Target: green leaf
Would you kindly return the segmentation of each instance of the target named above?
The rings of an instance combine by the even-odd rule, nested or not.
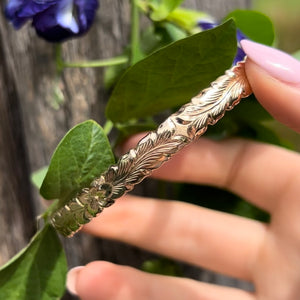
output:
[[[151,120],[140,123],[128,124],[121,124],[118,126],[117,127],[120,132],[126,137],[131,136],[140,132],[147,132],[153,130],[154,130],[157,128],[157,124],[153,121],[149,121]]]
[[[104,73],[104,88],[108,90],[112,88],[113,86],[117,81],[128,66],[127,64],[119,64],[117,65],[113,65],[105,68]],[[125,53],[129,53],[128,48],[127,50],[126,48]]]
[[[272,122],[273,118],[257,101],[253,94],[246,99],[243,99],[239,105],[233,110],[225,114],[225,115],[218,123],[211,127],[207,130],[206,135],[215,139],[220,139],[227,138],[235,136],[239,136],[256,139],[258,138],[258,136],[255,128],[256,124],[264,123],[268,122]]]
[[[174,261],[162,257],[157,259],[147,260],[142,264],[141,269],[146,272],[156,274],[158,274],[170,276],[175,276],[179,277],[182,276],[182,271],[178,263]]]
[[[148,132],[156,129],[157,128],[157,124],[153,121],[149,120],[147,120],[143,122],[130,124],[130,123],[117,124],[117,129],[119,130],[119,134],[115,143],[115,145],[118,145],[128,138],[128,137],[141,132]]]
[[[55,230],[48,224],[39,232],[35,235],[30,244],[0,269],[0,299],[11,300],[60,300],[65,290],[65,279],[67,271],[67,267],[65,255]]]
[[[270,217],[269,213],[266,212],[252,205],[252,204],[241,199],[241,200],[236,203],[236,207],[232,210],[232,214],[233,213],[237,215],[253,219],[261,221],[265,223],[269,223],[270,221]]]
[[[151,14],[150,13],[150,18],[154,21],[160,21],[165,19],[169,14],[171,12],[183,2],[183,0],[161,0],[159,4],[157,5],[154,4],[156,3],[153,3],[152,8],[153,10]]]
[[[107,105],[106,113],[108,118],[115,122],[124,122],[130,119],[145,117],[159,112],[171,107],[181,105],[187,102],[202,89],[208,86],[210,82],[214,80],[230,67],[236,52],[236,30],[233,20],[229,21],[213,29],[202,32],[176,42],[157,51],[128,69],[123,75],[117,84],[113,92]]]
[[[150,26],[142,33],[141,40],[141,46],[143,53],[148,55],[153,52],[171,43],[176,41],[187,37],[187,33],[182,30],[175,25],[171,23],[167,22],[162,22],[158,23],[155,23],[155,26]]]
[[[273,25],[270,19],[265,15],[261,13],[256,11],[246,10],[235,10],[225,17],[225,21],[231,18],[235,20],[237,28],[241,30],[247,37],[257,42],[262,43],[268,45],[272,45],[274,41],[275,36],[274,29]]]
[[[151,53],[173,42],[187,37],[187,33],[181,29],[177,26],[169,22],[157,22],[152,24],[143,31],[140,39],[140,43],[141,51],[139,54],[139,58],[142,59]],[[120,64],[118,65],[113,65],[105,68],[104,79],[104,84],[106,89],[111,89],[125,71],[129,65],[125,64]],[[129,56],[129,48],[124,50],[123,56]]]
[[[39,190],[43,182],[45,177],[48,170],[48,166],[46,166],[36,171],[31,174],[31,181]]]
[[[241,121],[249,123],[267,121],[273,120],[273,118],[258,102],[253,94],[246,99],[242,100],[240,104],[231,112],[230,113],[230,117],[239,120],[243,120]]]
[[[266,143],[282,146],[283,146],[281,138],[278,135],[275,131],[269,128],[263,124],[255,122],[251,123],[250,123],[245,126],[244,131],[245,135],[244,136],[248,138],[252,138],[256,140],[256,141],[260,141]],[[247,134],[247,130],[248,132],[248,137]]]
[[[95,121],[89,120],[79,124],[70,130],[61,141],[54,153],[50,163],[48,171],[40,190],[41,195],[46,199],[53,199],[57,198],[62,200],[61,204],[70,198],[80,189],[86,186],[97,176],[104,172],[108,166],[114,162],[114,158],[110,146],[109,142],[102,128]]]

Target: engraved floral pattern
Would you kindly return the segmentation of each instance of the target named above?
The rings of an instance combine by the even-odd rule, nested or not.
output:
[[[151,132],[142,139],[135,148],[131,150],[121,157],[117,164],[112,166],[101,176],[93,181],[91,188],[84,189],[66,205],[54,213],[51,218],[52,223],[60,233],[66,236],[72,236],[84,224],[88,222],[105,208],[109,206],[118,198],[127,192],[131,190],[154,170],[158,168],[173,155],[189,143],[196,139],[204,133],[209,125],[213,125],[229,110],[239,103],[241,99],[250,95],[252,91],[246,77],[244,69],[244,62],[240,62],[235,66],[229,70],[222,76],[212,83],[210,87],[201,92],[160,125],[156,131]]]

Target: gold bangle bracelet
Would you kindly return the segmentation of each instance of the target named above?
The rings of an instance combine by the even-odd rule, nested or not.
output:
[[[85,224],[98,214],[105,208],[113,204],[115,200],[131,190],[154,170],[158,168],[172,156],[185,146],[203,135],[206,130],[208,125],[214,125],[225,113],[239,103],[241,99],[249,96],[252,92],[245,74],[245,61],[242,61],[211,83],[210,87],[202,91],[196,96],[192,98],[190,102],[184,105],[175,113],[170,116],[160,125],[156,131],[150,132],[143,138],[139,142],[135,148],[130,150],[124,155],[119,160],[116,164],[111,166],[99,177],[92,182],[89,188],[84,188],[72,199],[65,205],[53,213],[50,217],[50,222],[56,229],[60,233],[65,236],[71,237]]]

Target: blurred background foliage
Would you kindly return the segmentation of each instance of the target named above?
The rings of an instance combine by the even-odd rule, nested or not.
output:
[[[299,17],[300,13],[300,0],[253,0],[253,9],[261,12],[267,15],[272,21],[275,29],[276,37],[275,46],[280,49],[287,52],[292,54],[300,51],[300,21]],[[280,124],[276,123],[273,125],[279,135],[290,141],[294,144],[295,150],[300,151],[300,139],[298,134],[293,131],[288,129]]]
[[[300,21],[299,17],[300,9],[300,0],[254,0],[253,3],[253,9],[257,10],[268,15],[272,19],[275,29],[277,36],[277,42],[276,46],[281,49],[287,52],[292,53],[298,51],[300,48],[300,37],[299,33],[300,29]]]

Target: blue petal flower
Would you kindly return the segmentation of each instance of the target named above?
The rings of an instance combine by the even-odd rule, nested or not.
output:
[[[18,0],[10,0],[7,5],[5,9],[5,14],[7,18],[11,21],[16,29],[18,29],[28,20],[33,16],[38,13],[46,9],[52,5],[55,4],[55,0],[46,0],[42,2],[38,1]]]
[[[67,23],[63,24],[63,22],[58,19],[58,12],[57,5],[55,5],[35,16],[33,18],[32,24],[36,30],[37,34],[43,38],[49,41],[55,42],[59,42],[67,39],[73,36],[75,36],[78,32],[75,27],[76,32],[72,31],[72,24],[69,24],[69,28]],[[74,23],[73,25],[73,31],[74,29]],[[61,21],[61,24],[58,22]]]
[[[61,0],[57,5],[57,11],[56,18],[57,24],[66,29],[67,29],[76,34],[79,32],[79,28],[77,23],[73,15],[73,1],[71,0]]]
[[[234,59],[233,64],[235,64],[239,61],[241,61],[245,58],[246,54],[245,53],[242,49],[240,43],[240,41],[244,39],[248,39],[247,37],[241,30],[237,29],[237,38],[238,46],[236,55]],[[211,29],[219,25],[218,23],[205,20],[200,20],[198,21],[198,25],[202,30],[206,30]]]
[[[20,17],[25,17],[29,18],[45,10],[51,6],[56,4],[56,1],[54,0],[48,0],[40,1],[36,0],[34,1],[30,1],[26,0],[28,1],[20,1],[24,3],[21,7],[21,10],[19,10],[18,15]],[[17,0],[11,0],[13,2]]]
[[[17,30],[24,25],[28,20],[32,20],[32,24],[36,30],[38,35],[49,41],[55,42],[59,42],[69,38],[79,36],[85,33],[89,29],[93,22],[95,17],[95,13],[99,5],[97,0],[10,0],[7,5],[5,11],[5,15],[12,23]]]
[[[217,26],[218,26],[218,24],[214,22],[212,22],[205,20],[199,20],[198,22],[198,26],[203,30],[208,30],[213,28]]]
[[[98,1],[96,0],[87,0],[89,1],[83,0],[75,0],[75,3],[78,9],[78,17],[80,26],[79,27],[79,31],[82,32],[86,31],[91,25],[93,22],[95,14],[95,10],[97,9],[98,5]]]

